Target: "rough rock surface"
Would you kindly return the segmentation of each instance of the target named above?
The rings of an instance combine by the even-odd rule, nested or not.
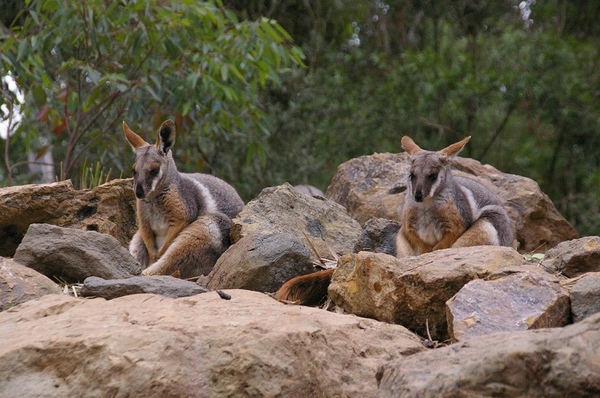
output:
[[[445,303],[459,291],[465,284],[474,279],[483,278],[505,267],[522,265],[525,261],[517,251],[505,247],[479,246],[473,247],[441,250],[419,256],[399,259],[385,254],[364,252],[343,256],[339,261],[328,290],[329,298],[338,306],[350,313],[387,322],[400,324],[416,332],[423,337],[427,336],[427,325],[433,339],[440,341],[448,339],[448,333],[445,310]]]
[[[43,275],[27,267],[17,263],[11,259],[0,257],[0,312],[30,300],[38,298],[48,294],[55,294],[60,292],[59,286],[51,280]]]
[[[421,353],[385,364],[378,373],[380,383],[377,398],[415,397],[428,398],[453,397],[534,397],[547,398],[558,397],[594,397],[600,395],[600,380],[598,376],[600,360],[600,313],[579,323],[562,328],[544,329],[521,332],[504,332],[478,337],[446,347]]]
[[[469,282],[453,297],[446,304],[446,311],[450,338],[454,341],[461,341],[500,331],[514,331],[565,326],[570,320],[570,304],[568,291],[561,286],[558,278],[534,266],[520,266],[518,271],[507,276],[491,274],[486,280],[478,279]]]
[[[420,340],[401,326],[299,306],[286,306],[261,293],[231,289],[232,300],[224,300],[212,293],[176,299],[153,295],[134,295],[107,301],[103,299],[78,299],[66,296],[54,295],[30,302],[0,314],[0,397],[279,397],[342,396],[357,397],[374,396],[377,388],[376,371],[382,364],[424,350]]]
[[[207,292],[208,290],[194,282],[184,280],[165,275],[157,275],[155,276],[136,276],[125,279],[110,279],[106,280],[101,278],[92,276],[85,279],[81,291],[81,295],[85,297],[101,297],[110,300],[115,298],[133,294],[149,293],[161,295],[174,298],[181,297],[185,297]]]
[[[131,179],[116,179],[90,190],[74,190],[71,181],[64,181],[51,184],[17,186],[0,189],[0,256],[12,257],[31,223],[46,223],[64,227],[95,231],[112,235],[120,242],[122,246],[127,247],[136,228],[135,213],[135,197],[133,193]]]
[[[338,255],[352,252],[361,232],[361,226],[348,215],[343,207],[332,201],[319,197],[314,197],[298,192],[288,183],[278,186],[264,189],[258,197],[247,204],[239,215],[232,220],[231,236],[234,243],[218,260],[213,270],[203,282],[211,289],[234,288],[244,288],[262,291],[276,291],[287,279],[314,271],[312,264],[319,257],[332,258],[334,253]]]
[[[574,322],[578,322],[596,313],[600,313],[600,273],[598,272],[584,274],[579,280],[578,279],[570,290],[571,308]]]
[[[119,279],[141,274],[141,267],[125,248],[123,248],[113,236],[92,231],[83,231],[76,229],[59,227],[47,224],[31,224],[22,242],[15,253],[14,260],[19,263],[34,269],[50,278],[57,277],[69,283],[81,282],[89,276],[96,276],[106,279]]]
[[[563,242],[547,252],[543,261],[542,265],[550,272],[558,273],[570,278],[576,277],[582,275],[587,272],[600,272],[600,237],[596,236],[588,236]]]
[[[573,227],[560,215],[549,198],[540,189],[537,183],[531,179],[501,172],[489,165],[483,165],[476,160],[458,157],[451,160],[457,174],[474,179],[486,186],[502,200],[515,226],[519,249],[526,252],[537,251],[544,251],[563,241],[576,238],[577,234]],[[404,200],[409,164],[408,156],[405,152],[397,154],[376,154],[352,159],[340,165],[326,192],[327,197],[343,205],[351,216],[363,224],[371,218],[382,218],[400,221],[401,208]]]
[[[379,253],[385,253],[396,257],[396,242],[397,234],[401,227],[401,222],[377,218],[372,218],[364,224],[362,233],[355,247],[354,252],[365,251],[369,251]]]

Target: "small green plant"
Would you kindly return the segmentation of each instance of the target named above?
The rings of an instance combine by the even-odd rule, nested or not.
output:
[[[82,166],[79,181],[80,185],[80,189],[89,189],[94,188],[107,182],[110,180],[110,174],[112,169],[105,171],[100,162],[98,162],[94,165],[89,165],[87,158],[86,158]]]

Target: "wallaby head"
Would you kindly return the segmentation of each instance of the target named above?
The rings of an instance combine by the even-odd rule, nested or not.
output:
[[[410,137],[404,136],[401,141],[402,147],[408,152],[411,157],[411,165],[409,173],[409,188],[410,194],[416,202],[425,202],[434,198],[444,189],[448,180],[452,178],[450,170],[447,166],[450,158],[457,155],[463,148],[470,139],[470,136],[437,152],[424,150],[419,147]]]
[[[136,159],[132,169],[135,195],[139,199],[149,199],[153,197],[155,193],[160,192],[163,186],[169,182],[178,173],[172,157],[171,149],[175,141],[176,132],[175,125],[171,120],[167,120],[160,127],[155,145],[151,145],[130,129],[127,124],[123,121],[123,130],[127,140],[135,151]]]

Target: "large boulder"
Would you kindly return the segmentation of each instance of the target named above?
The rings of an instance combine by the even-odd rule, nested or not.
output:
[[[12,257],[31,223],[46,223],[59,226],[99,232],[109,234],[116,238],[122,246],[127,246],[136,229],[135,210],[135,197],[133,193],[131,179],[116,179],[92,189],[82,190],[75,190],[70,180],[50,184],[17,186],[0,189],[0,256]]]
[[[418,397],[427,398],[450,397],[531,397],[535,398],[570,397],[594,397],[600,395],[600,378],[597,373],[600,360],[600,313],[579,323],[562,328],[544,329],[520,332],[502,332],[478,337],[446,347],[417,354],[385,364],[378,374],[380,382],[377,397]]]
[[[366,397],[376,395],[376,370],[385,363],[424,350],[420,340],[401,326],[299,306],[286,306],[261,293],[230,289],[231,300],[224,300],[215,292],[177,299],[153,295],[132,295],[108,301],[101,299],[88,300],[56,295],[23,304],[13,311],[0,313],[0,397],[280,397],[334,396]]]
[[[456,157],[451,160],[456,174],[474,179],[486,186],[500,198],[508,212],[515,227],[520,250],[525,252],[545,251],[563,241],[576,238],[577,233],[570,223],[560,215],[547,195],[542,192],[536,182],[528,178],[501,172],[489,165],[484,165],[473,159]],[[350,215],[362,224],[373,218],[380,218],[401,221],[401,210],[403,205],[409,166],[409,156],[405,152],[397,154],[376,154],[352,159],[340,165],[326,192],[326,196],[344,206]]]
[[[330,258],[352,252],[361,232],[361,226],[348,215],[345,209],[337,203],[321,197],[314,197],[297,191],[289,183],[264,189],[257,198],[249,202],[239,214],[232,221],[231,236],[234,243],[220,258],[212,271],[202,282],[210,289],[237,288],[271,292],[276,291],[287,279],[315,271],[314,264],[321,258]]]
[[[578,322],[592,315],[600,312],[600,272],[591,272],[583,275],[575,281],[570,292],[571,304],[571,308],[574,322]]]
[[[11,308],[27,301],[41,297],[48,294],[56,294],[60,292],[59,285],[43,275],[28,267],[22,265],[10,259],[0,257],[0,312]]]
[[[518,252],[510,248],[493,246],[479,246],[463,248],[441,250],[419,256],[398,259],[383,253],[361,252],[344,256],[340,259],[328,290],[329,297],[337,306],[350,313],[387,322],[401,324],[423,336],[431,335],[433,339],[441,341],[448,339],[448,332],[445,308],[445,303],[471,280],[485,277],[503,268],[522,265],[525,261]]]
[[[51,278],[55,278],[69,283],[82,282],[89,276],[95,276],[107,279],[127,278],[141,273],[141,266],[130,254],[113,236],[92,231],[83,231],[76,229],[59,227],[47,224],[31,224],[22,242],[15,253],[14,260],[19,263],[29,267]]]

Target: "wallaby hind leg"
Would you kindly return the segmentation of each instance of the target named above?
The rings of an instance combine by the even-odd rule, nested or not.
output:
[[[220,255],[227,249],[229,242],[230,219],[221,213],[202,216],[182,230],[162,256],[153,264],[142,272],[145,275],[171,275],[179,270],[181,278],[187,278],[209,274]]]
[[[453,248],[460,247],[466,247],[484,245],[500,245],[498,233],[496,229],[490,221],[484,218],[480,218],[456,240],[452,246]]]

